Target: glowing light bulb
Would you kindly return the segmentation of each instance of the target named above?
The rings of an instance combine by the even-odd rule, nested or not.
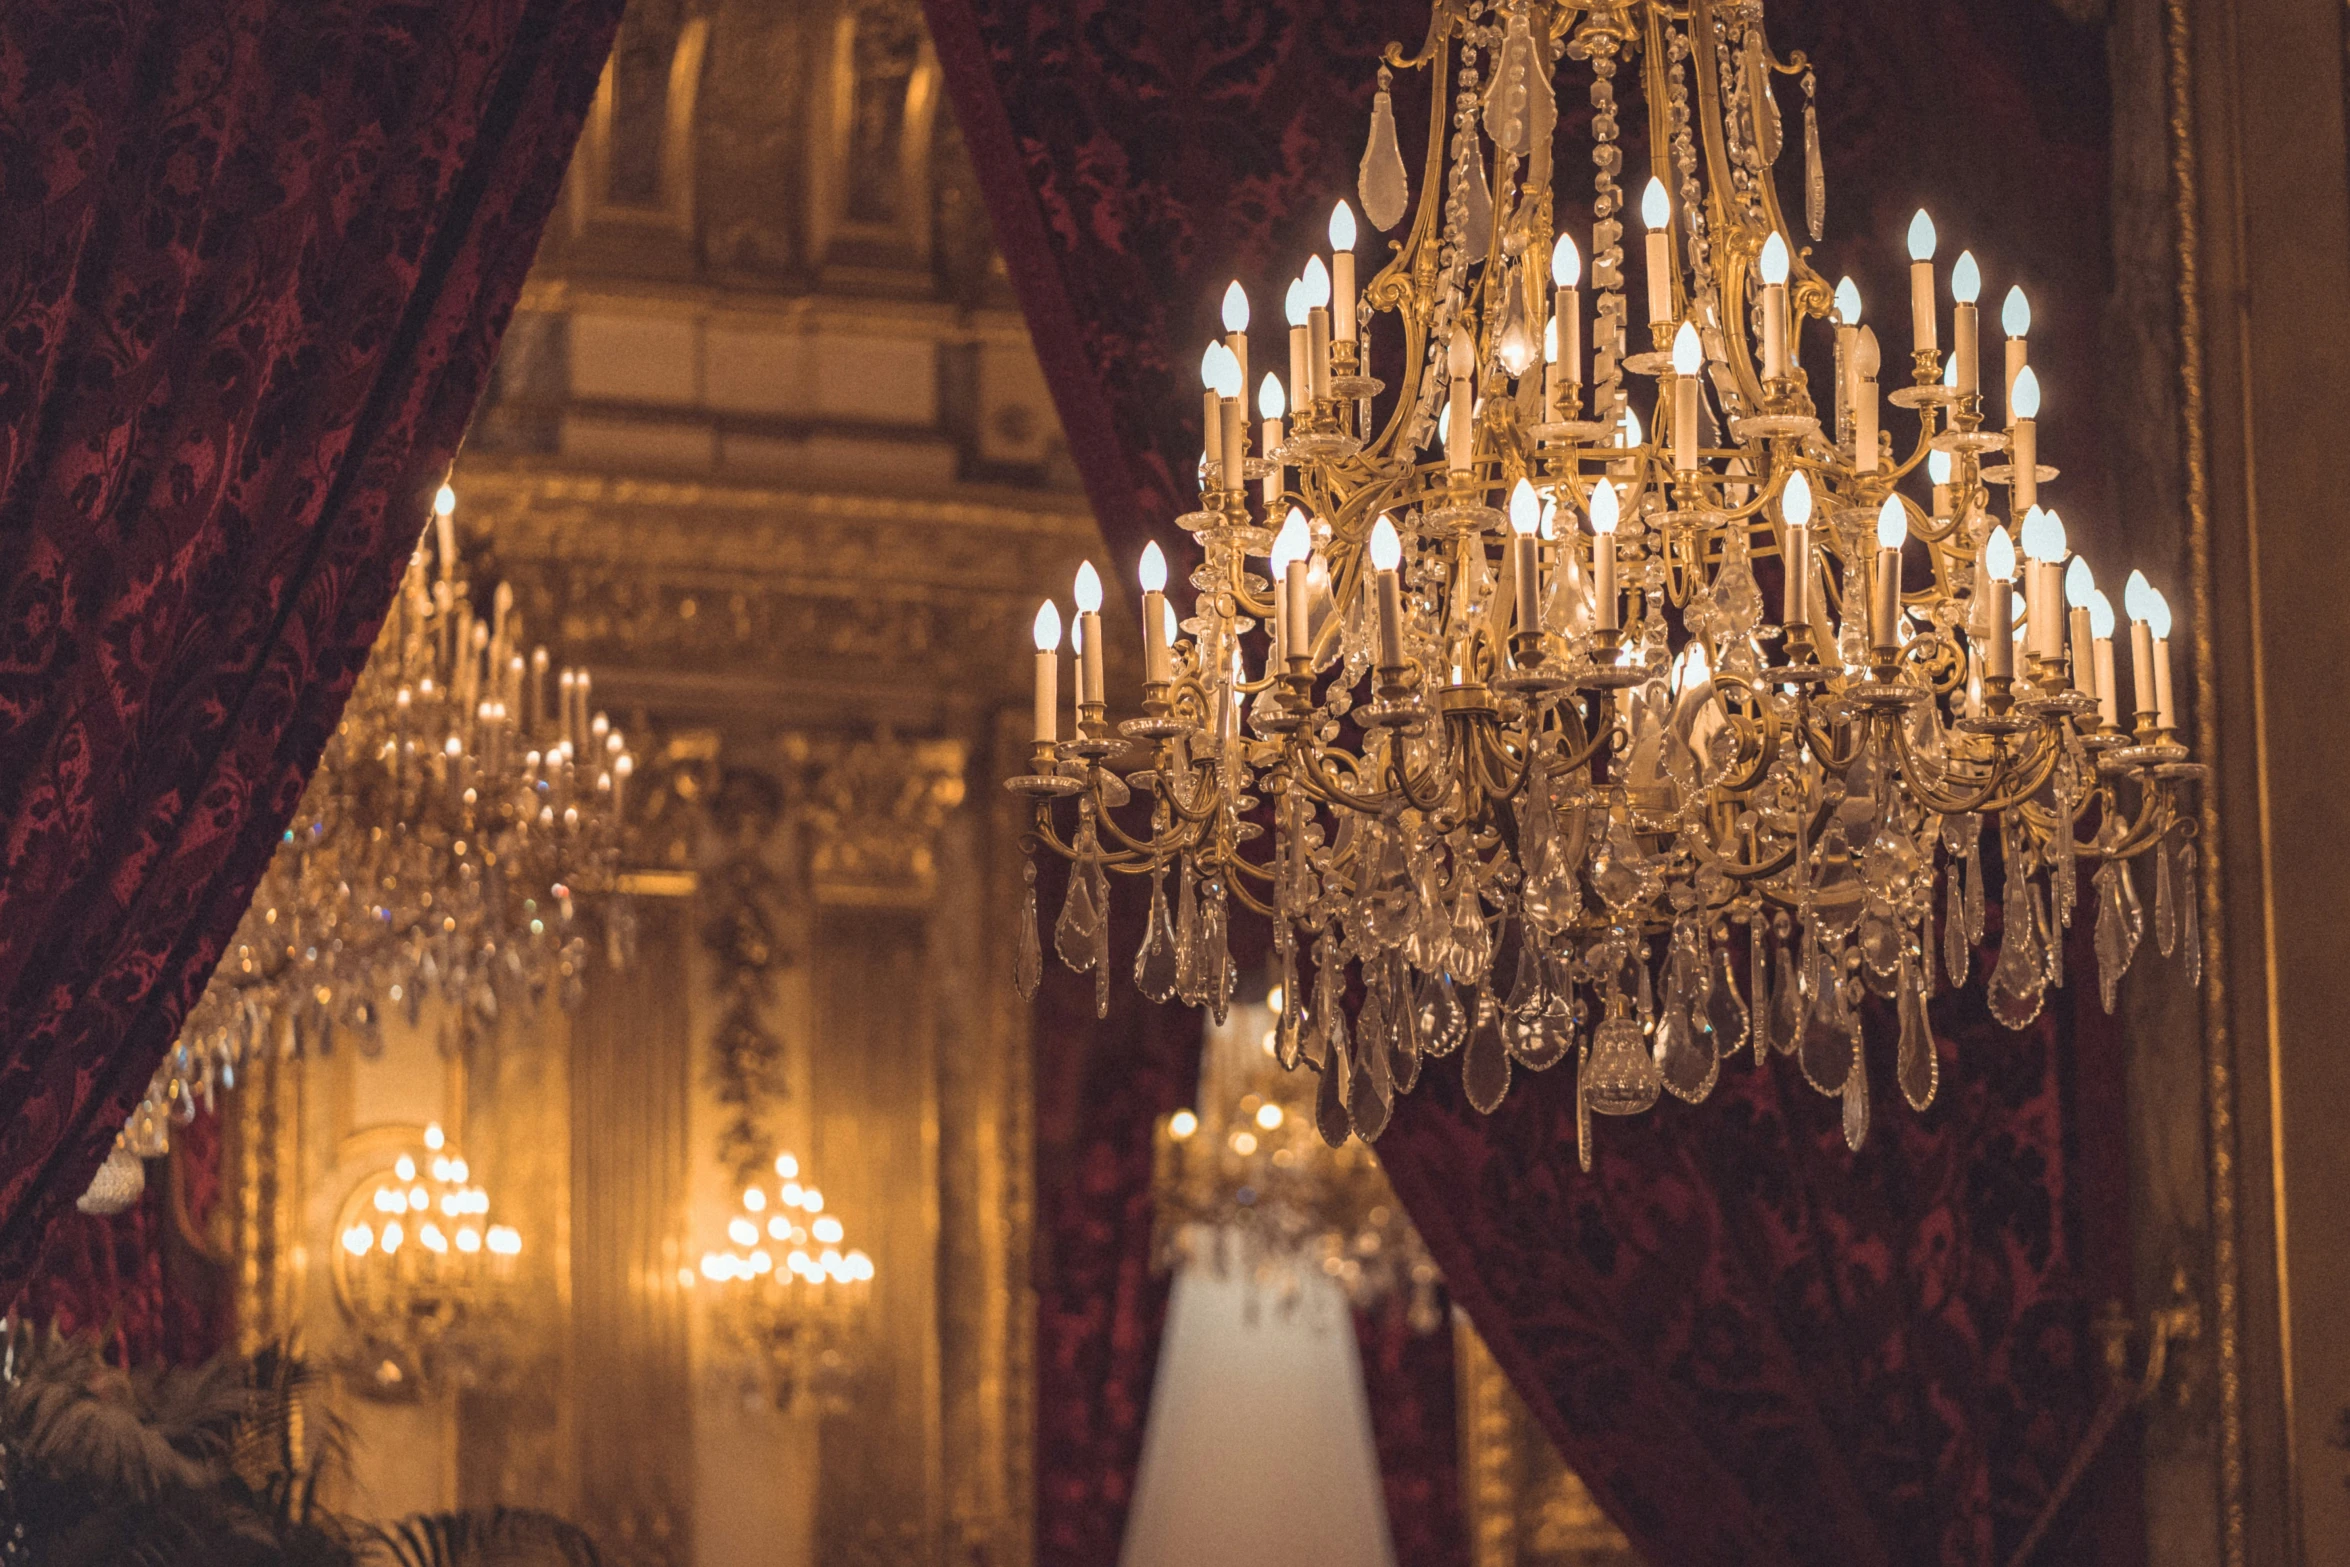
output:
[[[837,1245],[844,1237],[845,1229],[836,1217],[826,1216],[817,1219],[811,1227],[811,1233],[817,1242],[828,1245]]]
[[[372,1249],[374,1242],[373,1230],[362,1222],[352,1226],[343,1232],[341,1239],[344,1249],[352,1256],[364,1256]]]
[[[1578,248],[1570,235],[1562,232],[1554,244],[1551,260],[1551,269],[1555,288],[1574,288],[1579,286],[1583,270],[1583,261]]]
[[[1834,308],[1838,324],[1857,327],[1862,317],[1862,299],[1856,284],[1848,275],[1839,281],[1834,294]]]
[[[2160,591],[2149,587],[2148,614],[2144,617],[2154,638],[2168,640],[2172,627],[2172,614],[2166,598]]]
[[[1787,282],[1790,271],[1790,254],[1783,236],[1774,230],[1765,241],[1760,254],[1758,265],[1762,280],[1767,286],[1782,286]]]
[[[1909,226],[1907,237],[1908,251],[1913,262],[1925,262],[1933,259],[1938,241],[1935,227],[1929,215],[1921,208],[1914,216]]]
[[[1285,293],[1284,311],[1286,322],[1292,327],[1306,327],[1309,323],[1309,305],[1306,298],[1306,287],[1302,279],[1293,279]]]
[[[1908,535],[1907,509],[1898,495],[1889,495],[1880,509],[1877,525],[1878,548],[1885,550],[1899,550],[1905,545]]]
[[[2110,600],[2102,590],[2092,590],[2088,603],[2093,637],[2109,639],[2114,636],[2116,628],[2116,617]]]
[[[456,496],[452,486],[445,482],[437,489],[434,500],[433,509],[436,515],[443,518],[452,516],[456,507]]]
[[[1237,358],[1227,346],[1219,342],[1212,346],[1208,360],[1209,386],[1222,398],[1238,398],[1242,392],[1241,372]]]
[[[397,1159],[394,1166],[394,1172],[397,1179],[403,1183],[413,1182],[416,1178],[417,1168],[413,1158],[404,1152]]]
[[[2041,407],[2041,389],[2036,373],[2031,366],[2027,365],[2018,372],[2010,398],[2011,411],[2017,419],[2038,419]]]
[[[2068,605],[2075,609],[2089,608],[2096,591],[2092,570],[2088,566],[2084,557],[2075,555],[2067,569],[2064,586]]]
[[[1951,284],[1953,296],[1957,303],[1972,304],[1978,302],[1981,286],[1980,267],[1970,251],[1963,251],[1952,271]]]
[[[1258,397],[1259,414],[1262,419],[1277,420],[1285,416],[1287,409],[1285,394],[1278,378],[1274,373],[1268,371],[1261,382]]]
[[[1309,309],[1327,307],[1331,300],[1331,281],[1327,267],[1318,254],[1309,258],[1302,275],[1305,301]]]
[[[442,1129],[436,1122],[427,1126],[424,1135],[425,1146],[430,1150],[437,1151],[444,1147],[446,1139]]]
[[[1183,1141],[1195,1134],[1198,1128],[1198,1118],[1194,1112],[1186,1109],[1175,1112],[1169,1119],[1168,1126],[1169,1134],[1174,1140]]]
[[[1088,614],[1100,612],[1103,597],[1101,581],[1095,568],[1090,561],[1084,561],[1075,575],[1074,596],[1079,612]]]
[[[1300,508],[1292,506],[1272,546],[1271,565],[1277,579],[1291,562],[1305,562],[1311,556],[1311,535],[1307,518]]]
[[[1955,389],[1958,383],[1957,378],[1957,355],[1955,351],[1946,358],[1943,380],[1943,386]]]
[[[1620,504],[1612,483],[1602,478],[1594,488],[1588,508],[1591,525],[1595,534],[1612,535],[1617,531],[1620,521]]]
[[[1164,555],[1159,545],[1154,540],[1147,542],[1139,564],[1138,575],[1141,587],[1146,592],[1163,592],[1167,581],[1167,567]]]
[[[1034,636],[1036,649],[1041,652],[1054,652],[1058,650],[1062,637],[1062,621],[1056,605],[1048,599],[1041,604],[1034,621]]]
[[[1937,486],[1946,486],[1951,482],[1954,466],[1953,459],[1949,453],[1940,449],[1930,450],[1927,459],[1927,469],[1930,482]]]
[[[1663,230],[1671,221],[1670,198],[1661,180],[1653,175],[1643,193],[1641,210],[1644,224],[1651,231]]]
[[[1240,333],[1248,330],[1250,319],[1250,310],[1248,298],[1241,284],[1236,280],[1229,284],[1222,301],[1221,316],[1223,324],[1228,332]]]
[[[1212,341],[1203,352],[1200,375],[1203,387],[1213,391],[1217,385],[1217,376],[1218,356],[1225,351],[1223,343]]]
[[[1171,647],[1178,638],[1180,628],[1178,619],[1171,603],[1162,599],[1162,609],[1165,640]]]
[[[2005,297],[2002,309],[2002,324],[2007,337],[2023,337],[2029,333],[2032,318],[2029,302],[2020,285],[2013,285]]]
[[[1703,366],[1703,350],[1697,330],[1692,322],[1683,320],[1675,336],[1672,351],[1672,366],[1675,374],[1684,377],[1696,375]]]
[[[388,1255],[396,1253],[404,1243],[405,1237],[402,1225],[396,1220],[386,1223],[381,1233],[380,1242],[381,1249]]]
[[[775,1170],[778,1177],[787,1180],[796,1177],[798,1173],[798,1162],[792,1153],[779,1154],[775,1162]]]
[[[1357,223],[1350,206],[1344,198],[1340,198],[1334,206],[1328,227],[1328,238],[1334,251],[1351,251],[1355,248],[1358,236]]]
[[[1530,482],[1522,476],[1513,488],[1509,506],[1510,523],[1514,533],[1520,536],[1533,536],[1539,528],[1541,509],[1540,502]]]
[[[1389,516],[1383,513],[1375,522],[1369,538],[1369,555],[1374,569],[1380,571],[1394,571],[1400,566],[1401,556],[1400,538]]]
[[[1542,500],[1538,532],[1539,537],[1546,542],[1556,540],[1556,517],[1557,503],[1554,495],[1545,495]]]
[[[1814,502],[1812,487],[1805,473],[1798,469],[1790,475],[1782,492],[1780,506],[1782,516],[1789,527],[1807,527],[1813,514]]]
[[[1994,526],[1989,533],[1982,557],[1986,574],[1995,581],[2013,582],[2016,568],[2015,550],[2006,529]]]
[[[2021,527],[2021,543],[2026,556],[2037,562],[2050,563],[2062,561],[2067,551],[2065,530],[2058,515],[2052,510],[2034,506],[2026,514]]]
[[[1623,410],[1623,420],[1618,431],[1616,444],[1620,448],[1628,449],[1641,445],[1645,438],[1645,433],[1637,412],[1627,404]]]

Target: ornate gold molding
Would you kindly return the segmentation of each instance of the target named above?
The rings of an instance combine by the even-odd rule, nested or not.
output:
[[[1568,1468],[1510,1387],[1507,1379],[1463,1313],[1453,1315],[1462,1508],[1468,1526],[1471,1567],[1642,1567],[1628,1540],[1611,1524],[1578,1477]]]

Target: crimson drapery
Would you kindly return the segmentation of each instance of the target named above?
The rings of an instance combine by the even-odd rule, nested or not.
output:
[[[1449,1305],[1432,1333],[1415,1333],[1402,1302],[1387,1302],[1353,1314],[1371,1426],[1396,1563],[1401,1567],[1470,1567],[1470,1541],[1461,1502],[1457,1386]]]
[[[1730,1068],[1712,1103],[1603,1127],[1603,1162],[1590,1177],[1574,1170],[1570,1083],[1563,1074],[1523,1081],[1491,1121],[1464,1110],[1453,1065],[1435,1066],[1382,1140],[1381,1156],[1495,1357],[1625,1531],[1658,1563],[1993,1563],[2015,1544],[2083,1427],[2093,1390],[2090,1308],[2118,1293],[2118,1056],[2072,990],[2029,1032],[2009,1036],[1964,998],[1937,1003],[1946,1056],[1944,1099],[1923,1118],[1898,1105],[1881,1062],[1875,1136],[1859,1157],[1841,1150],[1834,1106],[1787,1081],[1783,1066]],[[1248,279],[1266,344],[1277,342],[1277,289],[1316,245],[1332,198],[1352,192],[1378,47],[1425,32],[1425,0],[926,0],[948,82],[1063,418],[1114,557],[1130,563],[1147,537],[1171,544],[1199,447],[1195,366],[1229,277]],[[1900,239],[1910,211],[1928,203],[1942,223],[1946,260],[1972,246],[1990,279],[1989,314],[2019,275],[2036,306],[2032,355],[2053,407],[2067,408],[2062,503],[2105,509],[2093,354],[2107,281],[2103,41],[2041,0],[1851,4],[1792,0],[1771,7],[1775,45],[1809,52],[1819,71],[1832,238],[1818,264],[1857,276],[1895,361],[1907,336]],[[1580,85],[1561,96],[1562,193],[1585,189]],[[1067,1528],[1114,1538],[1114,1519],[1077,1525],[1062,1512],[1089,1492],[1040,1490],[1040,1539]],[[1408,75],[1397,84],[1407,150],[1422,126]],[[2098,1530],[2098,1549],[2129,1560],[2132,1531]],[[1090,1456],[1067,1448],[1039,1455],[1068,1473]],[[1786,91],[1791,149],[1800,149],[1800,99]],[[2083,1557],[2077,1533],[2044,1559]]]
[[[334,724],[486,375],[609,48],[618,0],[23,0],[0,13],[0,861],[0,1295],[15,1296],[53,1218],[78,1196],[209,975]]]

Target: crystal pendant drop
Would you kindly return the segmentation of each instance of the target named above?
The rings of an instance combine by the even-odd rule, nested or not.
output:
[[[1145,934],[1137,952],[1134,976],[1137,987],[1146,998],[1155,1004],[1165,1004],[1176,992],[1178,968],[1177,947],[1165,892],[1164,871],[1163,866],[1153,872],[1150,902]]]
[[[1036,889],[1036,868],[1032,860],[1024,866],[1024,886],[1014,976],[1018,994],[1024,999],[1033,999],[1041,983],[1043,967],[1043,955],[1039,928],[1040,914]]]
[[[1503,1007],[1503,1032],[1510,1054],[1522,1062],[1528,1054],[1539,1050],[1542,1018],[1547,998],[1541,975],[1541,964],[1530,938],[1521,938],[1515,980]]]
[[[1930,1106],[1938,1088],[1938,1055],[1926,1011],[1925,989],[1918,962],[1905,951],[1901,965],[1898,1002],[1900,1028],[1897,1052],[1897,1074],[1902,1093],[1913,1109],[1922,1112]]]
[[[1343,1146],[1353,1131],[1348,1105],[1348,1058],[1343,1021],[1333,1013],[1324,1024],[1323,1035],[1327,1048],[1316,1091],[1316,1127],[1325,1142],[1334,1149]]]
[[[1507,373],[1514,378],[1523,377],[1535,362],[1539,349],[1526,305],[1526,292],[1519,273],[1506,273],[1504,291],[1507,297],[1496,341],[1498,355]]]
[[[2200,915],[2197,884],[2197,849],[2191,841],[2179,845],[2179,884],[2180,934],[2187,985],[2198,989],[2202,975],[2203,952],[2200,937]]]
[[[1399,145],[1391,95],[1388,89],[1389,70],[1382,66],[1374,100],[1368,141],[1358,171],[1358,192],[1371,225],[1382,231],[1393,229],[1405,215],[1408,205],[1408,173]]]
[[[1711,944],[1711,958],[1703,998],[1703,1013],[1707,1026],[1715,1038],[1715,1048],[1721,1058],[1728,1059],[1745,1046],[1752,1030],[1749,1008],[1738,992],[1732,955],[1728,941],[1723,938]]]
[[[2158,845],[2154,855],[2156,874],[2156,887],[2154,903],[2154,928],[2157,950],[2164,957],[2172,956],[2176,947],[2178,927],[2172,858],[2167,845]]]
[[[1195,1007],[1204,1004],[1208,992],[1203,931],[1193,869],[1187,860],[1179,870],[1175,930],[1177,961],[1176,977],[1177,989],[1184,1004]]]
[[[2038,950],[2033,905],[2021,851],[2010,843],[2003,892],[2003,921],[1999,950],[1988,984],[1986,999],[1992,1015],[2008,1030],[2022,1030],[2038,1016],[2044,1000],[2046,976],[2044,961]]]
[[[1385,986],[1375,981],[1367,984],[1364,1004],[1355,1021],[1352,1070],[1348,1084],[1347,1106],[1354,1131],[1366,1144],[1374,1143],[1385,1128],[1392,1105]]]
[[[1969,861],[1954,857],[1947,868],[1946,892],[1947,906],[1944,919],[1943,934],[1944,962],[1953,988],[1963,988],[1967,981],[1971,952],[1966,932],[1967,921],[1965,885]]]
[[[1576,1086],[1578,1160],[1580,1169],[1587,1174],[1591,1170],[1593,1161],[1591,1107],[1588,1078],[1590,1051],[1588,1044],[1579,1047]]]
[[[1849,1149],[1857,1153],[1866,1141],[1870,1123],[1870,1100],[1864,1056],[1856,1036],[1851,1045],[1851,1060],[1842,1091],[1842,1130]]]
[[[1483,106],[1485,132],[1498,147],[1519,157],[1530,154],[1537,143],[1549,139],[1556,124],[1556,105],[1539,51],[1529,31],[1525,8],[1512,11]]]
[[[1080,862],[1071,869],[1063,908],[1055,926],[1055,950],[1066,966],[1077,972],[1084,972],[1091,968],[1095,959],[1095,940],[1104,916],[1094,900],[1093,878],[1086,863]]]
[[[1461,1045],[1468,1029],[1468,1017],[1460,1002],[1452,976],[1447,972],[1439,972],[1424,979],[1419,990],[1417,1034],[1424,1055],[1439,1057],[1449,1055]]]
[[[1416,1002],[1408,973],[1400,961],[1391,960],[1394,966],[1387,1030],[1391,1079],[1395,1096],[1408,1095],[1416,1085],[1423,1060],[1419,1037]]]
[[[1629,1016],[1612,1016],[1601,1022],[1594,1032],[1591,1053],[1581,1073],[1585,1100],[1594,1113],[1629,1116],[1652,1108],[1665,1085],[1639,1021]]]
[[[1501,1010],[1489,989],[1479,993],[1476,1020],[1469,1037],[1462,1069],[1464,1088],[1470,1103],[1480,1114],[1491,1115],[1507,1095],[1510,1079],[1510,1058],[1502,1033]]]
[[[1804,988],[1783,925],[1776,930],[1773,944],[1776,971],[1771,984],[1770,1039],[1772,1048],[1780,1054],[1789,1054],[1798,1050],[1806,1012]]]
[[[1806,154],[1806,216],[1808,233],[1816,244],[1824,238],[1826,199],[1824,168],[1821,151],[1816,100],[1812,95],[1810,87],[1811,78],[1807,75],[1806,82],[1807,99],[1804,111]]]
[[[2133,958],[2136,944],[2121,891],[2124,868],[2120,861],[2109,861],[2099,867],[2093,878],[2094,895],[2098,908],[2093,936],[2098,965],[2100,999],[2106,1013],[2111,1014],[2117,1001],[2118,985]]]
[[[1538,1036],[1518,1058],[1529,1070],[1546,1071],[1560,1062],[1576,1045],[1575,1007],[1571,984],[1561,963],[1546,963],[1546,1001],[1541,1013]]]
[[[1095,908],[1101,911],[1093,932],[1093,959],[1090,966],[1095,978],[1095,1009],[1097,1020],[1108,1017],[1111,988],[1111,965],[1109,932],[1107,873],[1096,860],[1084,870],[1092,884],[1092,896]],[[1216,1022],[1222,1023],[1222,1015],[1219,1009]]]
[[[1747,927],[1750,1004],[1750,1027],[1757,1067],[1764,1063],[1770,1048],[1772,999],[1769,948],[1764,938],[1764,923],[1759,914]]]
[[[1814,940],[1808,965],[1807,992],[1798,1058],[1804,1076],[1818,1092],[1832,1097],[1844,1091],[1851,1074],[1854,1059],[1852,1026],[1842,988],[1843,963],[1841,953],[1832,953]]]
[[[1462,151],[1459,155],[1456,178],[1465,208],[1463,240],[1472,256],[1482,258],[1489,254],[1493,238],[1492,232],[1494,207],[1484,165],[1485,160],[1474,129],[1465,127],[1461,133]]]
[[[1705,977],[1700,941],[1694,928],[1685,921],[1674,933],[1666,974],[1662,1005],[1652,1046],[1666,1089],[1686,1102],[1699,1103],[1709,1095],[1719,1075],[1720,1049],[1713,1029],[1706,1024],[1699,991]]]

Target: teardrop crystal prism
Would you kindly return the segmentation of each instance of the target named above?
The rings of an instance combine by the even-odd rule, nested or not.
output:
[[[1374,97],[1368,142],[1358,169],[1358,192],[1367,218],[1377,230],[1392,230],[1405,216],[1409,203],[1408,174],[1398,141],[1392,98],[1383,84]]]
[[[1055,950],[1066,966],[1075,972],[1086,972],[1095,962],[1095,938],[1103,916],[1093,898],[1093,880],[1083,863],[1071,867],[1064,905],[1055,927]]]
[[[2021,854],[2012,856],[2004,878],[2003,919],[1999,951],[1987,986],[1986,1000],[1993,1017],[2010,1030],[2022,1030],[2038,1016],[2044,1000],[2046,977],[2045,961],[2038,949],[2035,917],[2027,878],[2021,870]]]
[[[2111,1014],[2116,1004],[2119,984],[2133,957],[2136,944],[2121,891],[2124,868],[2120,861],[2107,861],[2093,875],[2094,898],[2098,906],[2093,938],[2098,965],[2100,999],[2106,1013]]]
[[[1842,1091],[1842,1130],[1849,1149],[1857,1153],[1866,1141],[1870,1123],[1870,1107],[1865,1060],[1856,1037],[1851,1048],[1851,1062]]]
[[[1954,988],[1963,988],[1967,982],[1971,952],[1966,931],[1967,924],[1965,883],[1969,864],[1967,860],[1954,858],[1947,868],[1946,895],[1947,904],[1943,930],[1943,950],[1944,964]]]
[[[1770,1039],[1772,1048],[1782,1055],[1797,1051],[1807,1009],[1801,980],[1786,936],[1782,931],[1773,942],[1776,969],[1771,986]]]
[[[1490,1115],[1501,1105],[1508,1091],[1510,1076],[1510,1058],[1502,1033],[1501,1010],[1488,989],[1479,993],[1476,1020],[1468,1040],[1462,1068],[1464,1089],[1472,1107],[1480,1113]]]
[[[1853,1037],[1842,992],[1841,977],[1844,967],[1841,957],[1815,945],[1808,965],[1807,992],[1798,1058],[1804,1077],[1818,1091],[1831,1097],[1845,1091],[1854,1060]]]
[[[1325,1028],[1324,1039],[1332,1044],[1320,1073],[1316,1093],[1316,1128],[1327,1144],[1333,1148],[1342,1147],[1354,1130],[1347,1106],[1348,1090],[1348,1068],[1342,1025],[1337,1025]]]
[[[1644,1112],[1653,1106],[1663,1089],[1663,1077],[1649,1048],[1647,1038],[1636,1018],[1618,1016],[1603,1020],[1594,1031],[1591,1054],[1581,1074],[1585,1097],[1591,1110],[1599,1114],[1628,1115]]]
[[[1747,1003],[1739,996],[1731,951],[1727,940],[1712,943],[1709,970],[1703,998],[1703,1013],[1706,1024],[1715,1037],[1715,1047],[1720,1057],[1727,1060],[1746,1045],[1751,1031],[1751,1020]]]
[[[1806,216],[1808,233],[1816,245],[1824,238],[1826,207],[1826,191],[1816,102],[1807,100],[1804,111],[1806,155]]]
[[[1517,156],[1529,155],[1538,141],[1548,140],[1556,124],[1556,104],[1537,48],[1528,26],[1524,7],[1512,11],[1483,105],[1485,131],[1497,146]]]
[[[1178,992],[1186,1005],[1196,1007],[1204,1002],[1208,989],[1199,905],[1193,870],[1188,861],[1180,868],[1174,930],[1177,958],[1176,983]]]
[[[2167,845],[2158,845],[2154,855],[2156,872],[2156,888],[2154,904],[2154,932],[2158,952],[2165,957],[2173,955],[2176,947],[2178,928],[2172,857]]]
[[[1451,974],[1440,972],[1423,979],[1419,992],[1417,1030],[1422,1052],[1429,1056],[1446,1056],[1457,1050],[1467,1035],[1468,1017],[1460,1002]]]
[[[1750,996],[1750,1029],[1757,1065],[1762,1065],[1770,1048],[1772,996],[1768,944],[1765,939],[1763,920],[1758,917],[1748,925],[1747,938]]]
[[[1917,963],[1905,952],[1902,962],[1897,1003],[1900,1025],[1897,1053],[1897,1074],[1902,1093],[1912,1108],[1923,1113],[1931,1104],[1938,1089],[1938,1054],[1926,1012],[1925,993]]]
[[[1364,1003],[1357,1015],[1353,1032],[1357,1098],[1366,1089],[1385,1107],[1393,1104],[1392,1048],[1389,988],[1381,979],[1367,985]],[[1358,1133],[1364,1131],[1360,1106],[1355,1106]],[[1366,1141],[1373,1140],[1370,1133],[1363,1133]]]
[[[1173,920],[1167,905],[1163,867],[1153,873],[1149,910],[1144,937],[1137,951],[1134,975],[1137,987],[1146,998],[1155,1004],[1165,1004],[1176,992],[1178,964]]]
[[[1474,127],[1463,127],[1459,134],[1465,145],[1465,157],[1458,155],[1456,182],[1460,187],[1465,209],[1462,234],[1464,245],[1472,257],[1483,259],[1489,256],[1493,242],[1493,202],[1485,170],[1485,160]]]
[[[1031,862],[1024,867],[1025,884],[1020,915],[1014,979],[1018,993],[1024,999],[1033,999],[1040,985],[1043,971],[1043,955],[1039,928],[1040,914],[1036,889],[1036,866]]]
[[[1417,1020],[1417,1008],[1409,982],[1409,975],[1398,962],[1394,982],[1396,1003],[1387,1014],[1387,1037],[1393,1097],[1408,1095],[1416,1085],[1422,1063]]]

